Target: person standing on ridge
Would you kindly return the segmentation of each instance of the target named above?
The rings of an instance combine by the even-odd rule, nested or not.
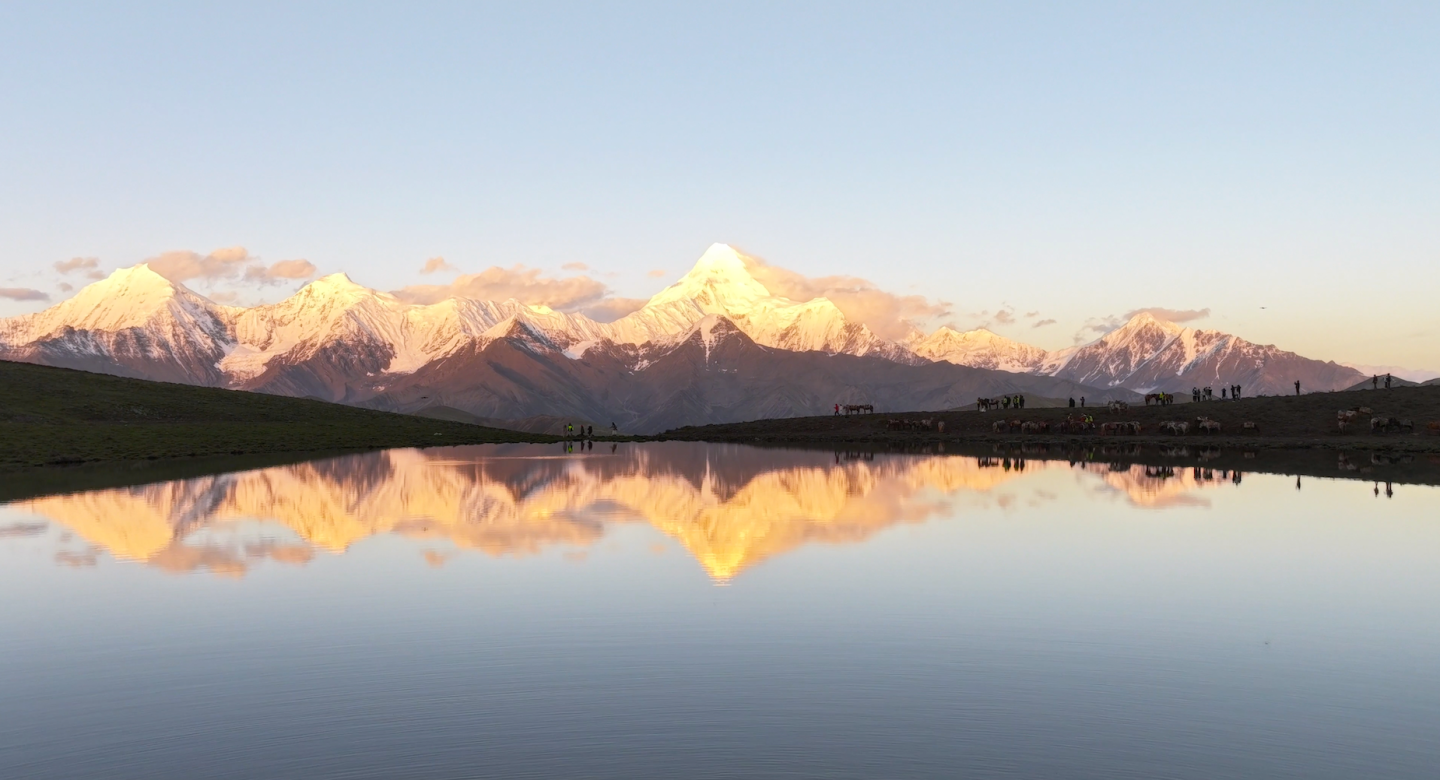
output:
[[[1372,375],[1372,389],[1378,389],[1378,375]]]
[[[1301,394],[1301,382],[1297,379],[1294,383],[1297,396]]]
[[[1391,389],[1391,375],[1387,373],[1384,383],[1387,390]]]

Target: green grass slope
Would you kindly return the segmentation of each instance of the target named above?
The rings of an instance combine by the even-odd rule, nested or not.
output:
[[[237,455],[340,451],[384,448],[549,440],[546,436],[356,408],[311,400],[139,380],[0,360],[0,471],[47,465]]]

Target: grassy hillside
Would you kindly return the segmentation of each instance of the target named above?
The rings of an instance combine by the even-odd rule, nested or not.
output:
[[[548,436],[355,408],[317,401],[115,377],[72,370],[0,361],[0,471],[47,465],[212,456],[341,451],[397,447],[551,440]]]
[[[1440,451],[1440,438],[1429,425],[1440,424],[1440,387],[1424,386],[1392,389],[1251,398],[1159,407],[1133,406],[1124,412],[1111,413],[1103,409],[1031,408],[983,413],[972,411],[919,412],[762,420],[735,424],[688,427],[666,432],[663,437],[676,439],[837,447],[849,444],[900,444],[934,442],[1028,442],[1089,440],[1136,441],[1148,440],[1167,443],[1204,442],[1227,446],[1296,447],[1316,446],[1373,449],[1400,448],[1431,452]],[[1144,426],[1142,437],[1101,437],[1098,432],[1082,434],[996,434],[991,427],[997,420],[1048,421],[1053,424],[1081,411],[1093,414],[1097,422],[1138,420]],[[1375,415],[1409,418],[1415,423],[1414,433],[1370,434],[1368,415],[1342,435],[1336,424],[1336,411],[1358,407],[1369,407]],[[1201,415],[1215,419],[1224,425],[1220,435],[1175,437],[1159,433],[1158,423],[1163,420],[1192,420]],[[945,421],[945,430],[892,430],[887,423],[892,419],[909,420],[926,418]],[[1258,423],[1258,432],[1244,431],[1244,422]]]

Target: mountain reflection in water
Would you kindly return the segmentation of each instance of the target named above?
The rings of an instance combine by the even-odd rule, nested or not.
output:
[[[853,544],[896,524],[923,522],[940,513],[961,493],[991,498],[1003,507],[1017,496],[995,494],[996,488],[1046,470],[1072,470],[1101,495],[1121,496],[1137,507],[1209,506],[1199,489],[1240,482],[1231,472],[953,456],[861,455],[672,442],[621,446],[612,454],[607,445],[583,454],[563,454],[555,447],[522,445],[393,450],[178,481],[41,498],[9,505],[65,527],[92,548],[61,553],[56,560],[72,565],[94,564],[97,551],[175,572],[205,571],[239,576],[258,560],[304,565],[319,551],[338,553],[376,534],[396,534],[419,540],[439,540],[496,556],[523,556],[555,546],[589,547],[603,536],[606,523],[643,521],[682,544],[714,580],[724,583],[754,564],[810,543]],[[255,521],[289,528],[293,539],[225,537],[224,528]],[[441,565],[447,556],[427,549],[426,559]]]

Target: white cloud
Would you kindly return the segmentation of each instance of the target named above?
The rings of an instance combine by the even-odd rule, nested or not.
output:
[[[545,278],[539,269],[527,268],[518,264],[510,268],[492,267],[478,273],[461,275],[447,285],[414,285],[397,290],[392,293],[402,300],[415,303],[434,303],[450,297],[470,298],[480,300],[504,300],[513,298],[527,304],[548,306],[558,310],[573,311],[602,302],[607,291],[605,284],[583,275],[560,278]]]
[[[750,273],[773,294],[799,301],[806,301],[823,296],[834,303],[849,320],[865,324],[878,336],[889,339],[901,339],[917,329],[923,329],[930,321],[950,315],[950,305],[942,301],[933,302],[921,295],[898,295],[881,290],[868,280],[849,276],[810,277],[766,263],[758,258],[746,257]]]

